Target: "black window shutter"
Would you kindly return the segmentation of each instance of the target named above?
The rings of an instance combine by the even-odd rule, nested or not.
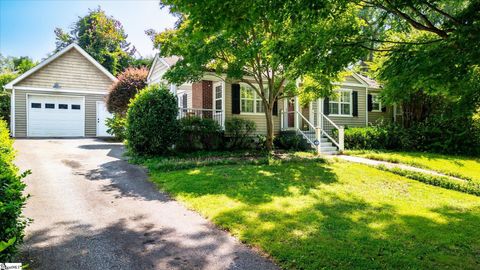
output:
[[[232,114],[240,114],[240,85],[238,84],[232,84]]]
[[[383,111],[381,112],[386,112],[387,111],[387,107],[385,106],[384,107],[383,106],[381,110]]]
[[[373,108],[373,99],[372,95],[368,94],[368,100],[367,98],[368,103],[367,108],[368,106],[368,111],[371,112]]]
[[[187,94],[183,94],[183,98],[182,102],[183,108],[187,108],[188,104],[187,106]]]
[[[273,105],[273,110],[272,114],[274,115],[278,115],[278,101],[275,101]]]
[[[330,113],[329,102],[329,98],[327,97],[325,97],[324,100],[323,112],[325,115],[329,115]]]
[[[358,117],[358,93],[357,91],[353,91],[352,94],[353,110],[352,115],[356,117]]]

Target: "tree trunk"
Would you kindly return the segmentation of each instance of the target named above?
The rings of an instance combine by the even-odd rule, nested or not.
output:
[[[274,130],[273,113],[273,106],[266,106],[264,107],[269,107],[271,108],[266,108],[265,112],[266,120],[267,131],[266,140],[266,147],[268,151],[274,150],[273,149]]]

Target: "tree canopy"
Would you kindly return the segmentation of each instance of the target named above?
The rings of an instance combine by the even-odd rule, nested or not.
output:
[[[376,58],[372,66],[377,76],[384,84],[385,89],[384,94],[389,101],[394,102],[409,98],[409,92],[423,91],[428,94],[448,96],[454,99],[469,99],[472,108],[479,105],[480,97],[479,71],[480,57],[480,0],[412,0],[406,1],[384,0],[363,0],[358,3],[363,6],[365,14],[370,16],[368,25],[376,25],[382,37],[365,36],[363,40],[373,39],[369,49],[376,52]]]
[[[367,51],[340,45],[356,36],[360,30],[357,17],[352,15],[357,11],[358,6],[349,4],[349,1],[271,1],[267,0],[248,2],[237,0],[230,1],[210,0],[195,1],[185,0],[163,0],[162,5],[167,7],[179,17],[176,27],[158,34],[152,33],[155,45],[159,48],[162,56],[181,55],[181,59],[164,76],[173,83],[193,82],[200,80],[206,72],[214,72],[232,82],[241,82],[250,86],[262,100],[267,122],[267,147],[271,149],[273,138],[273,123],[272,112],[275,102],[286,95],[293,87],[297,78],[308,75],[318,80],[328,81],[326,89],[334,78],[350,64]]]
[[[106,15],[102,9],[98,8],[93,10],[89,10],[88,14],[79,18],[72,27],[68,33],[60,28],[55,28],[56,42],[56,52],[74,42],[78,44],[95,59],[114,75],[122,71],[128,66],[136,51],[134,47],[127,41],[127,36],[121,23],[113,17]]]

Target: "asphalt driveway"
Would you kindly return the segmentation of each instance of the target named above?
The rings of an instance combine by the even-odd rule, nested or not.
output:
[[[94,139],[17,139],[14,145],[18,151],[17,164],[22,170],[31,169],[32,174],[26,178],[27,190],[30,195],[24,214],[34,220],[27,229],[24,246],[22,252],[23,263],[29,263],[33,269],[276,269],[274,265],[223,231],[216,228],[196,213],[190,211],[157,190],[147,179],[146,172],[141,168],[129,164],[122,159],[123,148],[121,144]]]

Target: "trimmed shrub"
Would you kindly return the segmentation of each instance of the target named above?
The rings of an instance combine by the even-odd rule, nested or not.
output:
[[[164,154],[171,150],[179,131],[179,126],[177,118],[178,110],[176,97],[171,93],[165,85],[151,85],[146,88],[137,94],[130,104],[127,114],[127,133],[126,131],[127,147],[132,153],[140,155],[149,155]]]
[[[145,67],[137,68],[130,67],[121,73],[117,78],[118,80],[111,85],[110,91],[107,97],[106,101],[108,112],[115,113],[124,115],[128,109],[128,105],[130,101],[140,90],[144,89],[147,85],[146,78],[147,80],[148,71]]]
[[[180,130],[175,145],[176,150],[183,151],[192,151],[205,150],[210,151],[219,149],[221,145],[223,136],[221,127],[214,119],[195,117],[188,117],[180,119]]]
[[[480,153],[480,131],[474,123],[469,123],[466,119],[454,121],[451,117],[451,121],[432,119],[422,122],[413,124],[409,127],[405,128],[395,124],[381,124],[376,126],[361,128],[349,128],[345,130],[345,148],[355,150],[370,150],[379,149],[394,150],[417,151],[431,152],[451,154],[476,155]]]
[[[107,132],[113,136],[116,140],[120,141],[124,141],[126,137],[126,118],[123,116],[117,113],[115,113],[112,118],[107,118],[106,121],[106,126],[108,127]]]
[[[386,149],[388,143],[386,142],[388,135],[387,130],[376,126],[360,128],[349,128],[345,130],[345,147],[348,149]]]
[[[6,92],[0,92],[0,119],[4,119],[7,123],[8,124],[10,120],[10,93]]]
[[[281,149],[285,150],[304,151],[311,150],[311,147],[309,143],[304,138],[300,136],[294,131],[282,131],[276,138],[275,136],[274,143],[275,147]]]
[[[480,185],[471,181],[466,180],[464,181],[452,179],[453,178],[442,176],[430,175],[425,173],[417,172],[412,171],[394,167],[390,168],[381,165],[376,168],[386,171],[402,176],[406,177],[410,179],[422,182],[430,185],[442,187],[442,188],[454,190],[478,196],[480,196]]]
[[[251,148],[255,141],[252,135],[256,130],[256,126],[254,121],[245,119],[234,117],[225,121],[225,132],[229,139],[228,144],[227,142],[227,147],[231,149],[240,149]]]
[[[26,185],[21,181],[29,172],[19,174],[18,169],[13,162],[15,156],[13,146],[13,142],[10,138],[6,122],[0,119],[0,245],[3,250],[0,254],[0,262],[7,262],[11,260],[16,253],[18,245],[22,242],[24,235],[24,229],[28,220],[22,216],[22,211],[27,197],[22,193]]]

